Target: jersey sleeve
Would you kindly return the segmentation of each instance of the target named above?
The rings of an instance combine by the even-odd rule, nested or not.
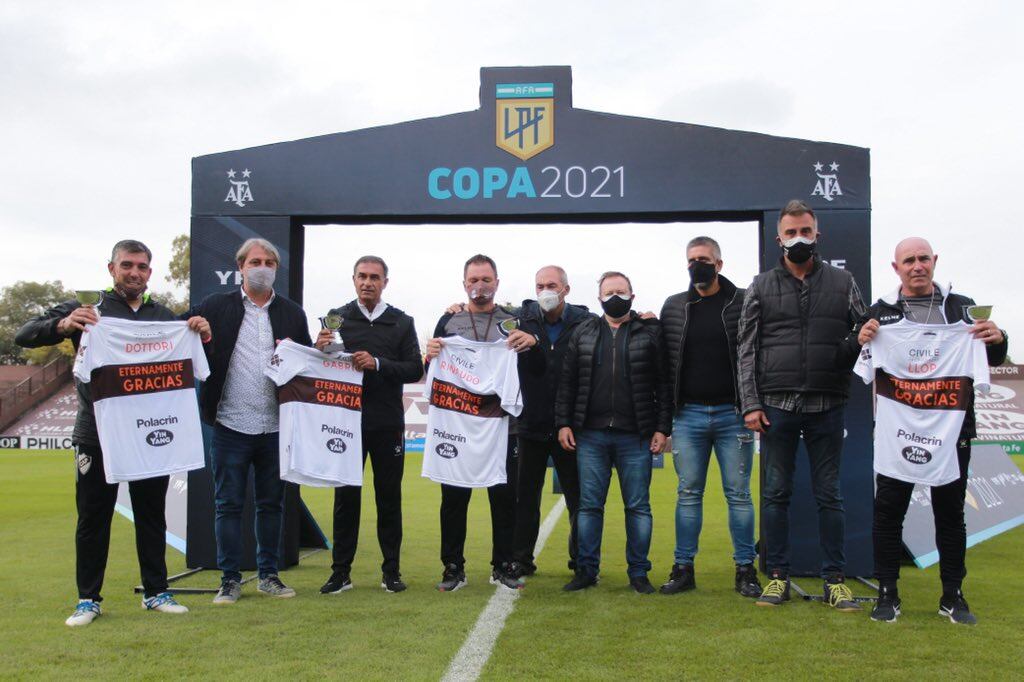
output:
[[[302,370],[303,360],[302,356],[292,348],[288,342],[281,342],[276,348],[264,370],[264,374],[278,386],[283,386]]]
[[[875,372],[875,366],[874,355],[877,350],[874,343],[870,341],[861,348],[856,364],[853,370],[855,374],[861,378],[865,384],[870,384],[874,380]]]
[[[970,341],[970,367],[975,389],[987,393],[990,388],[990,374],[988,362],[987,351],[984,342],[978,339],[972,337]]]
[[[205,381],[210,376],[210,370],[208,362],[201,338],[199,333],[189,329],[187,332],[190,345],[190,351],[193,367],[193,371],[195,378],[201,381]]]
[[[497,387],[497,392],[501,400],[501,407],[511,415],[517,417],[522,413],[523,405],[518,370],[518,359],[516,353],[512,350],[503,348],[500,352],[502,353],[503,367],[497,378],[500,383]]]
[[[97,331],[99,325],[90,325],[86,333],[82,334],[72,371],[74,376],[83,383],[89,383],[91,379],[91,373],[93,368],[100,365],[97,356],[100,350],[102,332]]]

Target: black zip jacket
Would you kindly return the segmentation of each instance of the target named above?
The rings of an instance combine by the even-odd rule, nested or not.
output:
[[[362,427],[364,431],[385,430],[404,430],[403,385],[418,381],[423,375],[423,363],[412,317],[389,305],[382,314],[371,322],[358,307],[357,300],[329,312],[340,314],[344,320],[340,333],[347,352],[366,351],[378,360],[379,368],[375,371],[365,371],[363,377],[363,396]]]
[[[628,362],[624,368],[631,385],[636,424],[641,435],[646,438],[657,432],[670,436],[672,427],[672,411],[671,384],[665,366],[660,323],[656,320],[642,320],[635,312],[631,312],[630,317],[620,328],[619,332],[627,335],[624,345],[628,350]],[[555,401],[555,424],[556,428],[569,427],[579,431],[587,419],[594,367],[601,354],[598,346],[601,336],[600,325],[606,324],[604,317],[595,317],[587,319],[577,325],[571,337],[563,359],[562,373]]]
[[[58,323],[81,305],[76,301],[68,301],[49,309],[42,315],[24,324],[17,332],[15,342],[22,347],[29,348],[55,345],[70,337],[76,350],[78,350],[82,332],[76,331],[69,337],[62,336],[57,330]],[[174,321],[179,318],[169,309],[151,299],[148,293],[144,294],[141,306],[134,312],[122,296],[113,290],[108,290],[103,293],[101,302],[97,306],[101,315],[117,319],[144,321]],[[89,385],[74,379],[78,400],[78,410],[72,437],[72,443],[95,447],[100,446],[95,420]]]
[[[861,347],[857,340],[861,328],[868,320],[875,319],[882,325],[893,324],[905,318],[904,310],[899,303],[899,288],[874,303],[844,340],[840,348],[840,360],[851,369],[857,360]],[[947,324],[962,321],[970,322],[966,312],[967,308],[975,304],[972,298],[951,292],[949,288],[937,285],[943,296],[943,310]],[[958,439],[973,439],[976,435],[976,420],[974,410],[974,397],[972,392],[969,398],[963,425]],[[1005,361],[1008,349],[1008,336],[1004,330],[1004,340],[1000,343],[985,346],[989,366],[998,366]]]
[[[553,441],[557,439],[554,411],[555,397],[561,375],[563,360],[573,332],[577,325],[596,316],[584,306],[567,303],[563,314],[563,328],[556,342],[552,343],[547,333],[546,324],[543,313],[535,300],[525,300],[520,309],[521,328],[538,337],[538,351],[546,360],[543,373],[525,371],[520,367],[520,383],[524,406],[518,421],[518,432],[520,436],[538,441]]]
[[[672,395],[676,407],[681,404],[679,377],[679,369],[685,349],[686,335],[690,306],[701,297],[692,284],[688,291],[679,293],[669,297],[663,305],[660,316],[662,331],[667,358],[666,363],[667,372],[674,387]],[[738,326],[745,290],[737,287],[725,277],[719,274],[718,280],[726,301],[721,315],[728,343],[728,350],[731,361],[730,365],[738,410],[740,393],[737,369],[737,344]]]
[[[217,410],[222,394],[227,373],[244,316],[241,289],[236,289],[228,292],[212,294],[190,310],[188,316],[198,315],[207,319],[211,326],[212,338],[209,344],[208,354],[211,374],[200,386],[200,413],[203,420],[212,426],[216,420]],[[288,338],[301,345],[312,346],[305,314],[301,306],[277,293],[269,306],[268,313],[275,342]]]

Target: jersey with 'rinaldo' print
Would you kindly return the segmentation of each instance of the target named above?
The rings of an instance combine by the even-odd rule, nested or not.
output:
[[[316,487],[361,486],[363,478],[361,425],[363,372],[353,366],[350,354],[326,354],[286,339],[279,343],[264,372],[278,387],[279,417],[280,476],[283,480]]]
[[[105,477],[108,483],[139,480],[205,467],[203,444],[194,379],[205,380],[210,372],[198,333],[190,330],[185,322],[145,322],[102,317],[96,325],[90,325],[82,336],[72,373],[81,381],[89,384],[103,457]]]
[[[430,364],[425,385],[425,394],[429,402],[422,476],[439,483],[462,487],[487,487],[507,482],[506,461],[508,438],[508,415],[518,416],[522,409],[516,353],[502,340],[491,342],[479,342],[457,337],[446,337],[439,355]]]
[[[854,370],[867,384],[874,381],[876,398],[874,441],[874,468],[876,472],[902,481],[933,486],[940,486],[957,480],[960,475],[957,454],[957,441],[974,388],[986,389],[989,383],[989,372],[984,344],[972,335],[972,326],[962,322],[938,325],[918,324],[905,320],[880,327],[875,337],[863,347]]]

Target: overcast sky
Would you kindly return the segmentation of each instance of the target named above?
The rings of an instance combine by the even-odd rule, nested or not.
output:
[[[939,254],[938,278],[994,308],[994,319],[1010,331],[1012,354],[1024,357],[1024,308],[1019,303],[1019,215],[1010,205],[1019,200],[1024,135],[1021,122],[1024,14],[1019,3],[854,2],[619,2],[267,3],[255,2],[5,2],[0,4],[0,159],[0,228],[6,253],[0,287],[24,279],[60,279],[70,287],[95,287],[104,281],[107,250],[119,237],[141,238],[155,250],[153,287],[161,290],[172,238],[189,229],[190,160],[192,156],[476,109],[480,66],[571,64],[575,107],[855,145],[871,148],[873,265],[875,297],[893,288],[892,247],[911,233],[928,237]],[[461,290],[449,287],[387,290],[399,306],[433,310]],[[591,274],[606,268],[603,249],[579,267],[578,298],[594,306]],[[570,246],[571,235],[552,229],[535,240],[555,254]],[[501,271],[503,292],[522,294],[521,272]],[[516,254],[491,251],[496,259],[529,268]],[[314,292],[306,288],[312,315]],[[418,326],[432,326],[435,313]]]

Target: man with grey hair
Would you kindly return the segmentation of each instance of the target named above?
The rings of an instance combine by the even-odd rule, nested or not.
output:
[[[77,465],[75,495],[78,518],[75,541],[76,553],[76,572],[79,600],[75,610],[65,622],[70,626],[88,625],[101,614],[101,592],[108,555],[112,520],[119,484],[107,484],[104,472],[104,453],[101,448],[93,409],[92,388],[76,379],[78,410],[72,438]],[[100,312],[104,317],[140,321],[173,321],[177,319],[173,312],[153,300],[146,291],[152,273],[150,248],[136,240],[121,240],[113,247],[107,271],[114,281],[95,305],[84,305],[76,301],[62,303],[23,325],[15,337],[16,343],[27,348],[56,345],[69,338],[77,351],[88,326],[98,324]],[[169,477],[165,475],[129,482],[138,557],[144,593],[143,606],[149,610],[167,613],[185,613],[188,609],[175,601],[168,588],[165,554],[165,503]],[[205,344],[211,341],[210,325],[200,316],[190,316],[187,320],[190,328],[199,333]]]
[[[402,502],[401,487],[405,464],[405,413],[403,403],[403,385],[418,381],[423,375],[422,358],[412,317],[381,299],[389,281],[387,264],[380,257],[368,255],[359,258],[353,268],[352,280],[357,298],[329,312],[341,315],[344,321],[339,333],[347,351],[351,352],[353,365],[363,372],[362,397],[362,461],[371,460],[377,513],[377,535],[383,558],[381,587],[387,592],[396,593],[407,589],[400,575],[400,552],[402,540]],[[352,589],[350,572],[357,548],[360,519],[362,488],[358,486],[335,487],[333,523],[332,574],[319,591],[323,594],[334,594]],[[315,343],[320,349],[331,341],[333,332],[323,328]]]
[[[241,596],[241,519],[250,468],[254,474],[255,529],[260,592],[276,597],[292,597],[296,592],[282,583],[278,576],[284,485],[280,478],[277,393],[273,382],[262,373],[272,356],[277,343],[287,338],[303,345],[312,346],[305,314],[299,305],[276,293],[273,286],[280,263],[278,248],[263,238],[246,239],[235,256],[243,281],[240,289],[210,295],[193,309],[211,322],[215,339],[210,360],[211,373],[200,392],[201,417],[214,428],[211,450],[215,492],[215,532],[219,568],[223,571],[221,587],[213,604],[232,604]]]
[[[735,590],[745,597],[757,597],[762,593],[754,563],[754,510],[749,488],[753,457],[753,433],[746,428],[740,412],[736,362],[737,326],[745,292],[721,274],[723,262],[719,244],[711,237],[699,236],[689,242],[685,252],[691,288],[667,298],[660,315],[665,341],[668,377],[674,388],[673,460],[678,478],[678,495],[675,513],[676,546],[674,564],[668,581],[660,587],[663,594],[672,594],[696,588],[694,563],[702,524],[702,504],[712,448],[720,467],[723,491],[726,497],[735,566]]]
[[[760,433],[763,466],[762,503],[762,538],[770,580],[756,603],[760,606],[775,607],[790,599],[789,571],[790,567],[789,508],[792,495],[796,453],[802,439],[809,459],[812,489],[817,505],[822,560],[823,596],[826,604],[842,612],[853,612],[861,610],[845,580],[845,517],[840,485],[840,463],[844,437],[844,416],[850,381],[850,369],[838,363],[839,346],[866,309],[852,274],[824,262],[817,252],[819,233],[814,211],[803,201],[790,200],[779,214],[776,240],[783,252],[777,267],[758,275],[746,292],[738,329],[738,364],[741,405],[747,428]]]
[[[523,330],[538,337],[538,348],[545,358],[543,373],[523,371],[519,373],[524,406],[517,421],[519,458],[516,513],[511,574],[517,578],[530,575],[536,571],[534,548],[539,533],[541,499],[548,461],[552,461],[568,509],[570,522],[569,553],[569,569],[574,571],[577,552],[576,518],[579,501],[579,480],[575,453],[563,450],[558,443],[554,419],[554,399],[562,369],[562,363],[572,332],[579,323],[595,316],[583,305],[569,304],[566,300],[570,287],[565,270],[556,264],[539,268],[535,276],[536,300],[524,300],[520,312],[520,325]]]

